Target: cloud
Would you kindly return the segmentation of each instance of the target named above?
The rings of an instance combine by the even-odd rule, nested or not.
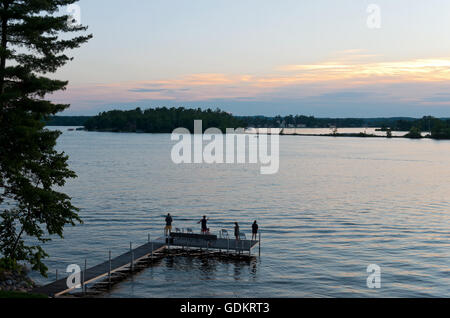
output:
[[[357,80],[366,81],[375,79],[378,81],[397,82],[401,81],[410,82],[437,82],[450,80],[450,59],[417,59],[406,61],[388,62],[341,64],[343,63],[330,61],[316,64],[305,64],[283,66],[281,69],[288,72],[293,72],[297,76],[301,74],[305,79],[326,81],[333,80]]]
[[[191,89],[186,88],[174,89],[169,89],[163,88],[159,89],[141,88],[133,88],[135,89],[131,89],[127,90],[130,92],[137,93],[167,93],[172,94],[178,92],[186,92],[190,90]]]
[[[341,92],[327,93],[312,97],[310,99],[324,100],[337,101],[341,102],[346,101],[354,101],[361,102],[362,100],[374,97],[375,94],[370,92],[359,92],[347,91],[343,91]]]
[[[133,89],[127,90],[130,92],[141,93],[158,92],[165,92],[169,90],[165,89],[153,89],[139,88],[135,88],[137,89]]]
[[[422,98],[421,101],[427,104],[444,105],[450,105],[450,93],[436,93],[434,95]]]
[[[68,90],[54,95],[55,101],[73,104],[77,108],[86,110],[100,105],[141,103],[143,101],[164,101],[179,104],[185,103],[206,104],[214,101],[245,102],[255,101],[271,103],[275,105],[281,100],[289,100],[304,104],[330,104],[359,103],[389,105],[450,105],[450,95],[444,92],[449,91],[450,71],[450,58],[426,58],[397,61],[382,61],[380,56],[374,55],[362,50],[353,49],[339,52],[329,59],[308,64],[296,64],[280,66],[265,74],[237,74],[211,73],[189,74],[179,77],[145,81],[102,83],[95,85],[85,85],[69,86]]]

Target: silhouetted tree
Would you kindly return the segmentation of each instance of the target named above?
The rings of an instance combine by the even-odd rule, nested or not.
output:
[[[76,2],[76,0],[0,0],[0,31],[1,35],[0,50],[0,204],[0,253],[11,263],[18,261],[27,261],[44,276],[48,270],[41,260],[47,255],[40,245],[26,242],[24,236],[32,237],[38,242],[48,242],[47,234],[63,236],[64,225],[80,222],[76,207],[71,204],[71,197],[54,189],[65,184],[66,179],[76,177],[75,173],[69,169],[67,163],[68,157],[54,149],[59,132],[44,130],[44,122],[51,116],[66,109],[69,105],[55,104],[45,99],[46,95],[65,88],[68,82],[47,78],[42,75],[54,72],[72,59],[65,54],[66,49],[74,49],[89,40],[91,36],[77,36],[70,38],[65,34],[74,32],[85,31],[86,27],[69,22],[69,15],[55,15],[61,7]]]

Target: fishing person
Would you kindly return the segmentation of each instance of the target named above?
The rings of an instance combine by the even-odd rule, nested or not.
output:
[[[207,216],[203,216],[203,217],[199,222],[198,220],[197,224],[201,223],[201,233],[203,234],[207,234],[208,232],[207,222],[210,220],[205,217]]]
[[[252,225],[252,240],[255,240],[256,242],[259,227],[256,220],[255,220],[253,224]]]
[[[238,223],[239,222],[235,222],[234,233],[237,241],[241,240],[240,239],[240,231]]]
[[[164,233],[167,238],[169,232],[170,235],[172,231],[172,224],[173,220],[170,214],[171,213],[168,213],[165,219],[166,225],[164,229]]]

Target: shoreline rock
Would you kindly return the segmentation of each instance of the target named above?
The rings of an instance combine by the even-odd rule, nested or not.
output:
[[[28,271],[25,266],[21,266],[21,267],[15,270],[0,270],[0,291],[15,292],[29,292],[38,285],[28,276]]]

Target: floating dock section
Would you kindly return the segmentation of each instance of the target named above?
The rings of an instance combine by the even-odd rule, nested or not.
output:
[[[164,241],[170,249],[170,245],[171,246],[191,248],[197,248],[209,250],[218,250],[222,251],[243,253],[246,252],[251,253],[251,250],[259,244],[259,241],[244,240],[240,240],[225,238],[219,238],[215,235],[192,234],[190,233],[171,233],[170,237]]]

